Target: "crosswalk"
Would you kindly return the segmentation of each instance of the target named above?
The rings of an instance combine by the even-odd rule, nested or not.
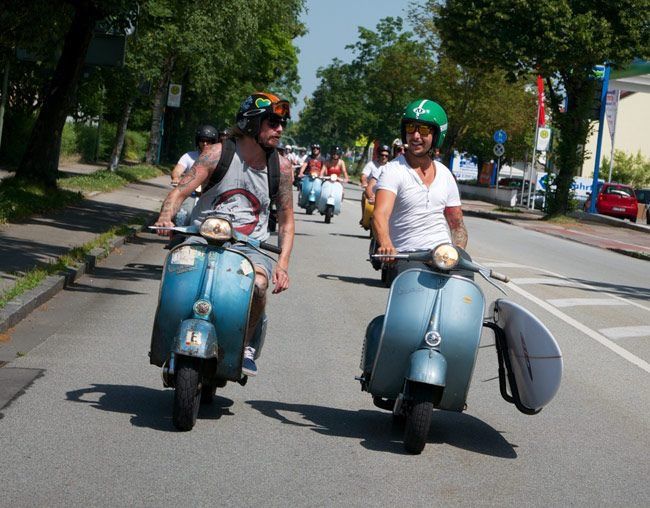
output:
[[[650,309],[647,288],[618,287],[614,285],[606,285],[595,282],[576,280],[542,269],[521,264],[489,260],[476,259],[480,264],[507,273],[512,279],[506,287],[540,306],[560,319],[644,370],[650,374],[650,355],[646,354],[650,338]],[[633,351],[647,359],[639,358]]]

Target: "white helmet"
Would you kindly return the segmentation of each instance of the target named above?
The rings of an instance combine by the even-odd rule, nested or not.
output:
[[[291,151],[292,150],[292,146],[288,144],[285,147],[285,148],[287,151]]]

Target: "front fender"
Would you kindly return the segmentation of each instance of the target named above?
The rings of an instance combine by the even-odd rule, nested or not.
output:
[[[442,387],[446,386],[447,368],[447,362],[444,356],[438,351],[431,349],[419,349],[411,354],[409,366],[406,378],[409,381]]]
[[[210,322],[199,319],[187,319],[180,323],[173,348],[174,353],[184,355],[205,359],[218,357],[218,347],[216,331],[214,326]]]

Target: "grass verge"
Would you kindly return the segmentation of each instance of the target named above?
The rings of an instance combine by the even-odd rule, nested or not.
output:
[[[79,264],[85,261],[86,256],[95,248],[99,248],[109,252],[111,240],[121,236],[127,236],[135,231],[136,224],[142,226],[145,222],[145,217],[137,217],[131,225],[114,226],[104,233],[100,234],[97,238],[80,246],[72,248],[68,253],[60,257],[55,261],[46,265],[36,267],[17,277],[13,286],[0,294],[0,309],[4,308],[11,300],[38,286],[47,277],[64,271],[68,268]]]
[[[19,220],[34,215],[62,208],[78,202],[83,199],[84,194],[92,192],[108,192],[119,188],[131,182],[145,180],[166,174],[166,170],[153,166],[143,165],[128,167],[121,167],[115,172],[103,170],[87,175],[76,175],[57,179],[58,189],[51,189],[29,182],[13,178],[4,179],[0,183],[0,224],[5,223],[10,220]]]
[[[494,209],[494,211],[500,212],[515,213],[523,213],[523,211],[518,208],[512,207],[503,207],[499,206]]]

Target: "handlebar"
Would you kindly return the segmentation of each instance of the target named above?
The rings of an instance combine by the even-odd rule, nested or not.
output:
[[[267,242],[261,242],[260,244],[260,248],[267,250],[276,254],[281,254],[282,250],[281,248],[275,245],[271,244]]]
[[[495,270],[490,270],[489,275],[490,277],[505,283],[507,283],[510,281],[509,277],[505,275],[498,272],[493,271]]]

